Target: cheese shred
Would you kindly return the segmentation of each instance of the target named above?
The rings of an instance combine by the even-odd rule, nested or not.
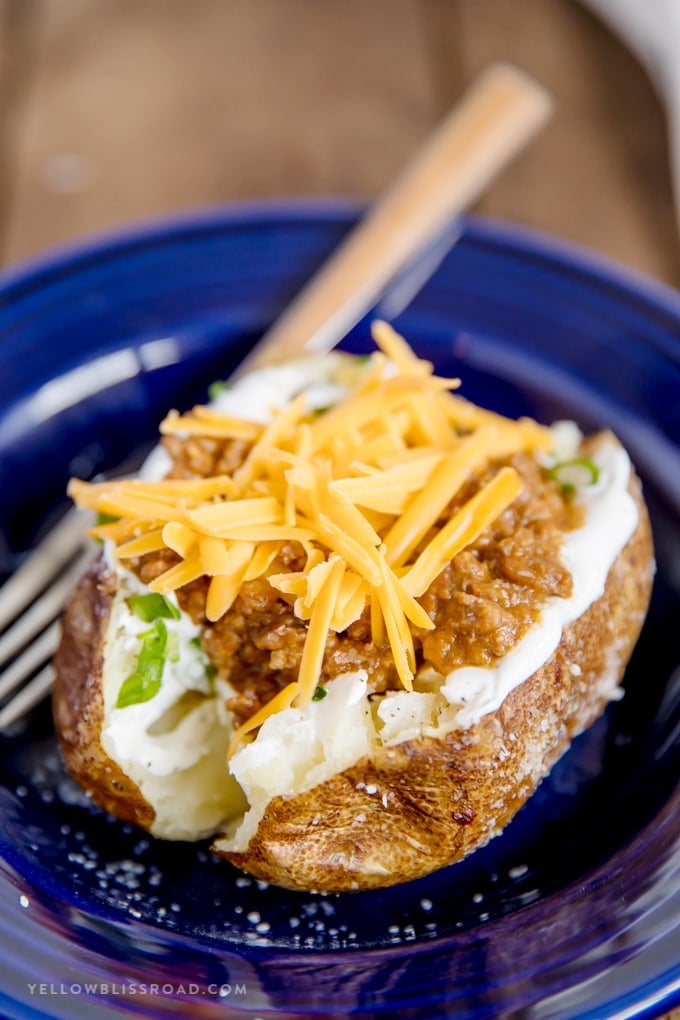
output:
[[[167,594],[202,577],[208,578],[206,618],[215,622],[231,609],[245,583],[264,576],[307,627],[298,680],[281,691],[234,734],[232,751],[271,715],[292,705],[303,709],[311,700],[322,675],[325,650],[330,632],[341,632],[365,614],[374,644],[389,646],[402,687],[412,691],[416,660],[412,628],[429,629],[434,625],[418,601],[448,562],[505,511],[523,487],[517,472],[508,466],[489,472],[490,465],[517,452],[552,448],[551,431],[526,418],[516,422],[476,407],[452,393],[460,381],[435,377],[431,363],[420,359],[391,327],[378,321],[372,331],[378,349],[363,363],[355,361],[347,395],[325,411],[311,409],[303,392],[262,426],[206,407],[196,407],[186,416],[171,411],[160,428],[176,442],[192,442],[199,437],[244,443],[245,456],[233,474],[149,482],[124,480],[92,484],[73,479],[68,491],[78,505],[119,519],[93,528],[92,533],[115,544],[115,556],[127,560],[150,553],[166,553],[166,569],[148,585],[151,591]],[[455,512],[450,508],[463,486],[484,474],[488,480]],[[300,550],[295,571],[286,568],[282,550],[293,541]]]

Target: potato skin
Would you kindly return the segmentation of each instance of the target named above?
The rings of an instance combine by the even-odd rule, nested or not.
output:
[[[370,889],[410,881],[459,860],[500,833],[577,735],[587,728],[604,711],[613,687],[620,680],[640,631],[649,600],[653,573],[653,552],[651,530],[638,479],[633,476],[630,487],[639,508],[638,527],[610,570],[604,595],[564,631],[560,645],[547,663],[511,692],[500,708],[466,730],[449,733],[444,739],[422,738],[390,747],[379,747],[374,755],[306,793],[272,800],[246,852],[222,855],[257,878],[291,889],[335,892]]]
[[[63,616],[61,639],[54,661],[55,679],[53,694],[53,715],[60,746],[67,768],[76,781],[97,805],[119,818],[148,830],[154,821],[155,811],[142,795],[138,787],[105,752],[101,745],[101,735],[104,712],[102,681],[104,644],[115,592],[115,579],[106,569],[102,558],[98,557],[80,580]]]

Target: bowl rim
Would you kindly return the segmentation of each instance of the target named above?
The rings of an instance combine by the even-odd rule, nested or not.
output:
[[[161,242],[175,234],[179,235],[223,229],[230,226],[258,225],[267,221],[280,222],[290,219],[351,225],[371,206],[363,199],[336,195],[250,199],[207,205],[128,222],[79,238],[61,243],[0,268],[0,298],[10,299],[15,289],[29,286],[46,277],[72,267],[77,268],[81,262],[122,253],[125,248]],[[581,243],[538,227],[530,226],[505,218],[473,213],[457,217],[464,229],[452,239],[451,248],[455,248],[459,236],[481,240],[487,245],[508,246],[533,259],[546,260],[621,291],[680,320],[680,290],[611,256],[594,250]]]

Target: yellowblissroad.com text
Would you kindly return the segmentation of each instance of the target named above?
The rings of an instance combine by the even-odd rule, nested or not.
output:
[[[204,986],[191,982],[178,983],[166,982],[162,983],[127,981],[119,982],[28,982],[27,986],[30,996],[95,996],[99,997],[148,996],[215,996],[223,998],[248,996],[246,983],[212,983]]]

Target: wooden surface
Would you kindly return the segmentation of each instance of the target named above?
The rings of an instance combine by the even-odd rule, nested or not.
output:
[[[76,238],[172,211],[245,198],[313,194],[374,196],[388,183],[477,72],[495,58],[508,58],[547,85],[556,98],[556,114],[549,128],[478,204],[481,211],[547,230],[585,244],[675,285],[680,285],[680,251],[671,191],[663,111],[642,69],[606,30],[573,0],[260,0],[0,0],[0,261],[8,264]]]
[[[671,190],[663,111],[647,78],[631,56],[574,0],[143,0],[0,0],[0,262],[7,265],[78,238],[166,213],[234,200],[291,195],[353,195],[369,198],[381,192],[481,68],[499,57],[510,60],[544,82],[556,99],[553,123],[478,204],[479,211],[546,230],[589,246],[675,286],[680,286],[680,250]]]

